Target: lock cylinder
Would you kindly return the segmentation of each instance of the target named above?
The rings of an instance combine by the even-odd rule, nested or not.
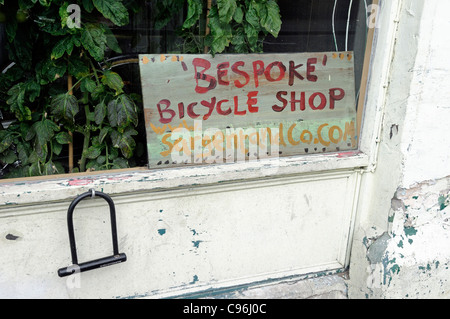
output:
[[[75,273],[87,271],[108,266],[119,263],[127,261],[126,253],[120,253],[119,255],[115,255],[94,260],[62,268],[59,269],[58,272],[59,277],[63,277],[71,275]]]
[[[122,254],[105,257],[85,262],[78,265],[74,265],[67,267],[62,268],[58,270],[58,277],[65,277],[73,274],[79,272],[81,272],[113,265],[116,264],[127,261],[127,256],[123,252]]]

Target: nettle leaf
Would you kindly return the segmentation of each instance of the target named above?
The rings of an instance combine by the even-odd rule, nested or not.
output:
[[[53,49],[51,55],[51,59],[58,59],[60,58],[66,53],[70,56],[72,53],[74,46],[80,46],[80,41],[74,36],[70,36],[72,37],[66,37],[63,39],[57,42],[57,43]]]
[[[85,78],[81,81],[80,88],[82,92],[87,92],[92,93],[95,89],[97,86],[96,82],[93,80],[89,78]]]
[[[247,53],[248,48],[245,37],[245,32],[243,28],[241,27],[240,27],[235,31],[235,35],[234,33],[231,43],[234,47],[234,51],[237,53]]]
[[[19,160],[22,162],[22,165],[25,165],[29,163],[29,154],[30,154],[32,150],[32,146],[28,143],[20,143],[18,144],[17,145],[17,151]]]
[[[106,161],[106,156],[102,155],[98,157],[97,157],[96,161],[99,165],[103,165]]]
[[[6,92],[18,81],[23,77],[25,72],[19,65],[15,64],[12,67],[8,68],[6,72],[4,70],[4,73],[0,73],[0,92],[2,93]]]
[[[116,98],[109,102],[107,107],[108,113],[108,119],[112,127],[117,127],[120,129],[125,127],[132,123],[136,127],[138,123],[137,107],[131,98],[124,94],[121,94]]]
[[[237,6],[235,11],[233,15],[233,19],[238,23],[241,24],[243,20],[244,12],[242,8],[243,7]]]
[[[93,0],[93,3],[96,9],[105,17],[112,21],[115,25],[119,26],[123,26],[129,24],[129,15],[127,10],[125,6],[123,5],[121,0]]]
[[[57,96],[53,98],[51,102],[52,114],[59,120],[64,119],[72,123],[76,122],[75,121],[75,116],[79,111],[79,107],[78,102],[75,96],[65,93]]]
[[[10,150],[7,151],[1,154],[0,155],[0,162],[4,163],[5,164],[10,164],[14,163],[17,159],[17,157],[14,151],[10,149]]]
[[[117,158],[118,158],[119,154],[119,149],[114,147],[112,148],[110,148],[109,151],[108,159],[112,161],[113,160]]]
[[[15,113],[16,117],[21,121],[26,120],[31,120],[31,111],[25,104],[25,100],[27,89],[29,84],[25,82],[21,82],[13,86],[8,92],[9,97],[6,104],[10,105],[10,110]]]
[[[94,8],[94,6],[91,0],[82,0],[83,7],[84,7],[87,12],[91,13]]]
[[[262,7],[260,11],[261,23],[264,29],[275,37],[277,37],[280,30],[281,30],[281,26],[282,22],[280,16],[280,11],[277,3],[273,0],[268,0],[266,5]]]
[[[98,25],[90,23],[88,23],[82,31],[81,38],[81,42],[85,48],[95,60],[100,61],[104,59],[104,52],[106,48],[107,38],[105,34],[103,29]]]
[[[121,158],[117,158],[113,160],[113,168],[118,169],[124,168],[128,168],[129,166],[128,161],[125,159]]]
[[[67,132],[61,132],[56,135],[56,141],[60,144],[67,144],[72,143],[72,136]]]
[[[98,159],[94,160],[89,160],[86,165],[87,172],[88,171],[99,171],[104,169],[101,164],[100,165],[97,161]]]
[[[95,120],[95,113],[93,112],[87,112],[86,115],[86,117],[89,121],[94,122]],[[94,129],[95,127],[93,126],[90,128]]]
[[[102,145],[100,141],[98,136],[95,136],[91,138],[92,147],[93,146],[98,147],[102,147]]]
[[[34,124],[33,124],[32,128],[36,133],[36,139],[39,145],[43,146],[43,145],[47,143],[52,139],[56,132],[60,130],[59,126],[54,122],[48,119],[44,119],[41,121],[39,121]]]
[[[182,27],[186,29],[190,28],[196,24],[196,23],[200,18],[201,14],[203,10],[203,4],[201,0],[188,0],[188,7],[186,20],[184,22]]]
[[[99,135],[99,142],[102,143],[103,143],[104,140],[108,134],[112,129],[109,127],[105,127],[101,129]]]
[[[41,86],[33,79],[31,79],[26,82],[26,92],[28,96],[28,98],[30,102],[34,102],[37,97],[39,97],[41,89]]]
[[[0,131],[0,153],[4,152],[6,150],[12,145],[13,141],[13,137],[8,131],[4,130]]]
[[[19,83],[18,83],[12,87],[8,91],[9,99],[7,100],[7,104],[11,106],[11,110],[13,111],[18,108],[22,107],[25,101],[26,84],[23,82]]]
[[[103,84],[107,85],[107,86],[116,91],[116,94],[119,94],[123,92],[122,87],[123,89],[124,84],[122,79],[118,73],[109,70],[105,70],[101,80]]]
[[[252,25],[248,23],[244,23],[244,30],[248,43],[249,47],[252,52],[258,52],[258,49],[259,29],[255,29]]]
[[[212,32],[208,35],[208,40],[210,44],[211,48],[211,52],[214,54],[223,52],[227,46],[229,46],[233,37],[231,25],[228,23],[222,23],[220,20],[217,9],[216,7],[212,7],[209,15],[210,21],[209,25]]]
[[[35,70],[40,84],[45,85],[54,81],[64,76],[67,70],[67,66],[65,61],[61,60],[55,60],[47,59],[37,63]]]
[[[219,11],[218,10],[220,21],[223,23],[229,23],[232,19],[237,7],[236,0],[217,0],[217,4]]]
[[[100,25],[103,30],[106,37],[106,43],[109,48],[117,53],[122,53],[122,50],[119,45],[116,37],[112,32],[108,26],[104,24],[102,24]]]
[[[9,42],[13,42],[15,37],[17,33],[18,24],[17,19],[12,19],[6,23],[5,28],[6,35]]]
[[[115,130],[111,132],[111,139],[114,147],[115,147],[120,149],[123,156],[128,159],[132,157],[133,153],[134,150],[136,146],[136,142],[132,136],[137,135],[139,135],[137,131],[131,128],[127,128],[123,133],[121,133]]]
[[[18,2],[20,10],[27,10],[33,7],[37,0],[19,0]],[[1,2],[0,0],[0,4],[4,4]]]
[[[30,154],[29,153],[28,163],[30,164],[34,163],[39,162],[39,158],[35,150],[32,147]]]
[[[101,84],[99,86],[98,84],[92,93],[91,96],[94,100],[97,100],[102,97],[104,92],[105,92],[105,86]]]
[[[32,125],[26,122],[21,122],[20,124],[19,122],[18,133],[19,133],[21,137],[25,139],[25,138],[29,132]]]
[[[69,15],[67,8],[68,9],[69,4],[66,0],[59,8],[59,13],[61,24],[61,28],[63,28],[63,29],[67,26],[67,22]]]
[[[101,155],[101,151],[102,151],[101,147],[97,146],[90,146],[88,149],[83,152],[86,157],[86,158],[91,159],[95,159],[99,156]]]
[[[35,162],[29,167],[28,172],[29,176],[36,176],[41,175],[40,163],[39,162]]]
[[[37,37],[37,33],[27,29],[25,24],[21,24],[17,29],[13,39],[12,39],[11,43],[4,43],[10,59],[19,65],[26,70],[31,70],[33,65],[33,51],[35,48]],[[9,22],[6,26],[10,25]]]
[[[34,127],[31,127],[27,132],[27,133],[24,138],[26,140],[24,141],[29,141],[33,139],[36,135],[36,131],[35,131]]]
[[[57,168],[53,162],[51,160],[44,165],[43,170],[44,175],[51,175],[59,173]]]
[[[184,0],[171,0],[169,1],[166,0],[162,1],[156,1],[156,14],[154,19],[155,23],[154,25],[155,29],[160,30],[166,26],[183,7],[186,1]]]
[[[95,113],[95,115],[94,119],[96,124],[99,125],[102,123],[106,115],[106,106],[103,100],[102,102],[101,102],[95,106],[94,115]]]
[[[257,2],[253,1],[252,1],[249,6],[247,10],[245,15],[245,19],[251,26],[257,30],[261,29],[260,28],[260,17],[259,19],[260,6]]]
[[[46,7],[50,6],[52,1],[50,0],[39,0],[39,3],[43,6],[48,6]]]
[[[83,77],[88,75],[89,73],[89,68],[80,58],[71,56],[68,62],[68,74],[73,75],[76,79],[80,79]]]
[[[41,144],[40,140],[39,139],[35,139],[33,146],[36,152],[37,158],[38,156],[38,161],[42,162],[43,164],[46,160],[48,155],[48,145],[47,143]]]
[[[52,145],[52,149],[54,154],[58,156],[60,155],[63,148],[63,145],[59,143],[55,142],[53,142]]]
[[[67,38],[60,40],[55,46],[52,51],[51,55],[51,59],[57,59],[62,57],[66,51],[67,44],[65,43],[68,42]],[[70,47],[68,48],[71,54],[73,48],[73,43],[70,41],[70,42],[72,45],[72,47]]]

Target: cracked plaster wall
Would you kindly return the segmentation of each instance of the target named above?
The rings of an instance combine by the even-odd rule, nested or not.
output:
[[[350,271],[349,297],[354,298],[450,298],[450,209],[449,205],[450,189],[450,144],[448,140],[450,113],[450,60],[448,56],[450,45],[448,40],[450,1],[446,0],[425,1],[421,0],[405,0],[402,5],[396,40],[379,153],[377,170],[372,174],[367,174],[363,181],[358,225],[356,229]]]
[[[367,259],[369,263],[366,270],[369,275],[366,282],[368,290],[365,296],[375,298],[450,298],[450,209],[449,205],[450,191],[450,176],[439,180],[426,182],[407,189],[400,188],[393,199],[389,219],[388,230],[379,237],[375,238],[365,238],[364,243],[367,250]]]

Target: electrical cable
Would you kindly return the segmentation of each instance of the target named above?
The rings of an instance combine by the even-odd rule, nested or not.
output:
[[[333,9],[332,22],[332,28],[334,40],[336,51],[337,52],[339,51],[336,37],[335,26],[335,15],[337,3],[337,0],[335,0]]]
[[[345,50],[346,51],[348,51],[348,45],[349,31],[349,27],[351,15],[352,6],[353,2],[353,0],[350,0],[349,8],[348,10],[348,14],[346,30]]]

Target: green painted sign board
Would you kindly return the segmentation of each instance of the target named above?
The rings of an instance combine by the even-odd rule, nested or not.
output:
[[[272,157],[354,150],[356,146],[356,111],[353,52],[323,52],[321,53],[262,54],[196,55],[141,54],[139,58],[149,159],[149,167],[156,168],[201,164],[226,163]]]

